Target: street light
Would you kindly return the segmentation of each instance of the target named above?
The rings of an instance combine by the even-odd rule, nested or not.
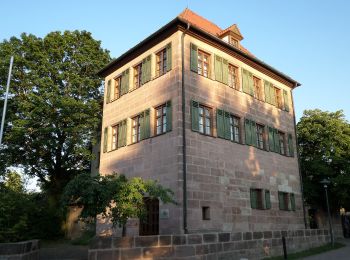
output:
[[[330,184],[330,180],[325,178],[326,179],[324,179],[319,183],[323,184],[325,191],[327,207],[328,215],[329,226],[331,238],[331,242],[333,248],[334,246],[334,240],[332,224],[331,220],[329,204],[328,197],[328,193],[327,189],[329,184]]]

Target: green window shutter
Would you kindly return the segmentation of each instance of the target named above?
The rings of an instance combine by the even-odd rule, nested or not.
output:
[[[248,74],[249,90],[249,94],[252,96],[254,96],[254,86],[253,75],[250,71]]]
[[[276,129],[274,129],[274,137],[275,147],[275,151],[276,153],[280,153],[280,146],[279,137],[278,130]]]
[[[229,140],[231,139],[230,122],[230,113],[226,112],[224,112],[224,133],[225,139]]]
[[[123,146],[122,144],[123,142],[123,124],[121,121],[118,126],[117,141],[117,148],[119,148]]]
[[[222,58],[219,56],[215,55],[215,80],[216,80],[220,82],[222,82]]]
[[[217,109],[217,136],[220,138],[224,138],[225,135],[224,134],[225,129],[224,124],[224,111],[220,109]]]
[[[276,96],[275,89],[271,83],[270,84],[270,100],[271,102],[269,103],[275,106],[277,105]]]
[[[265,97],[265,102],[269,103],[271,104],[270,89],[270,83],[268,81],[264,81]]]
[[[248,145],[252,145],[252,137],[251,128],[251,124],[249,119],[245,119],[245,143]]]
[[[269,146],[269,150],[273,152],[275,151],[274,144],[274,129],[272,127],[268,127],[268,132]]]
[[[192,130],[195,131],[199,131],[199,103],[197,101],[191,100],[191,112],[192,126]]]
[[[103,147],[103,151],[104,153],[107,152],[108,138],[108,127],[105,127],[104,130],[104,138]]]
[[[291,209],[291,210],[295,211],[296,210],[295,205],[295,198],[294,193],[290,193],[289,195],[290,195]]]
[[[257,127],[255,122],[253,121],[252,120],[250,125],[251,127],[251,142],[252,142],[251,144],[256,147],[257,147]]]
[[[285,111],[289,112],[289,103],[288,92],[285,90],[283,90],[283,91],[284,107]]]
[[[288,144],[289,152],[289,156],[294,157],[294,148],[292,134],[288,134]]]
[[[283,193],[282,192],[278,192],[279,205],[279,209],[282,210],[286,209],[285,208],[285,205]]]
[[[170,71],[172,68],[172,46],[170,42],[166,47],[167,59],[167,71]]]
[[[108,80],[107,86],[107,90],[106,93],[107,91],[106,96],[106,103],[109,103],[111,99],[111,80]]]
[[[265,209],[271,209],[271,205],[270,192],[269,190],[265,190]]]
[[[248,93],[246,94],[250,94],[249,83],[249,72],[247,70],[243,69],[242,70],[242,83],[243,87],[242,85],[243,92]]]
[[[142,64],[142,76],[141,83],[143,84],[151,80],[151,55],[150,55],[143,59]]]
[[[166,104],[166,131],[168,132],[172,130],[172,110],[171,101],[168,101]]]
[[[145,57],[142,61],[141,74],[142,72],[141,79],[141,84],[144,84],[146,82],[147,66],[147,61]]]
[[[130,80],[129,75],[129,70],[128,68],[125,72],[124,77],[124,94],[128,93],[129,91],[129,80],[130,82],[129,78]]]
[[[139,116],[140,131],[140,135],[139,139],[141,140],[145,139],[145,130],[144,115],[146,113],[142,112]]]
[[[255,189],[250,189],[250,196],[251,208],[253,209],[257,209],[257,193]]]
[[[198,73],[198,47],[195,45],[191,43],[190,50],[191,48],[190,57],[190,69],[195,72]]]
[[[228,85],[228,61],[225,59],[223,59],[222,68],[222,82],[227,85]]]
[[[143,139],[149,138],[150,136],[150,109],[148,109],[144,111],[143,124]]]

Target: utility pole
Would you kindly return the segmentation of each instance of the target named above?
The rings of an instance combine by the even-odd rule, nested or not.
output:
[[[0,146],[1,148],[3,135],[4,130],[4,126],[6,113],[8,97],[9,88],[10,84],[12,69],[14,57],[12,56],[11,55],[10,62],[9,71],[8,76],[6,88],[4,103],[3,113],[1,122],[0,135]]]

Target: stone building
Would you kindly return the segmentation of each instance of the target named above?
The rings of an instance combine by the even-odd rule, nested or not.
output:
[[[98,75],[105,77],[105,91],[103,115],[100,164],[100,173],[105,174],[121,173],[129,177],[140,176],[146,179],[154,179],[175,192],[178,205],[163,205],[156,200],[146,200],[149,213],[145,223],[131,219],[126,231],[130,235],[176,234],[202,232],[235,232],[300,229],[304,228],[302,197],[295,138],[295,117],[292,90],[301,84],[260,60],[242,46],[243,36],[236,24],[223,29],[186,8],[180,15],[103,68]],[[101,219],[97,230],[102,233],[106,227]]]

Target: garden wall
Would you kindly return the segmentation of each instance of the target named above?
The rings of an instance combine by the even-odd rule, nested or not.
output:
[[[40,250],[39,240],[31,240],[27,241],[14,243],[0,243],[0,260],[35,260],[39,259],[39,248]]]
[[[283,255],[282,236],[286,238],[287,249],[288,253],[296,252],[326,244],[330,239],[328,231],[322,229],[314,230],[307,230],[294,230],[254,232],[216,233],[191,234],[181,235],[135,236],[137,237],[97,237],[91,242],[89,250],[89,260],[132,259],[230,259],[230,260],[243,258],[254,259],[258,259],[270,256]]]

